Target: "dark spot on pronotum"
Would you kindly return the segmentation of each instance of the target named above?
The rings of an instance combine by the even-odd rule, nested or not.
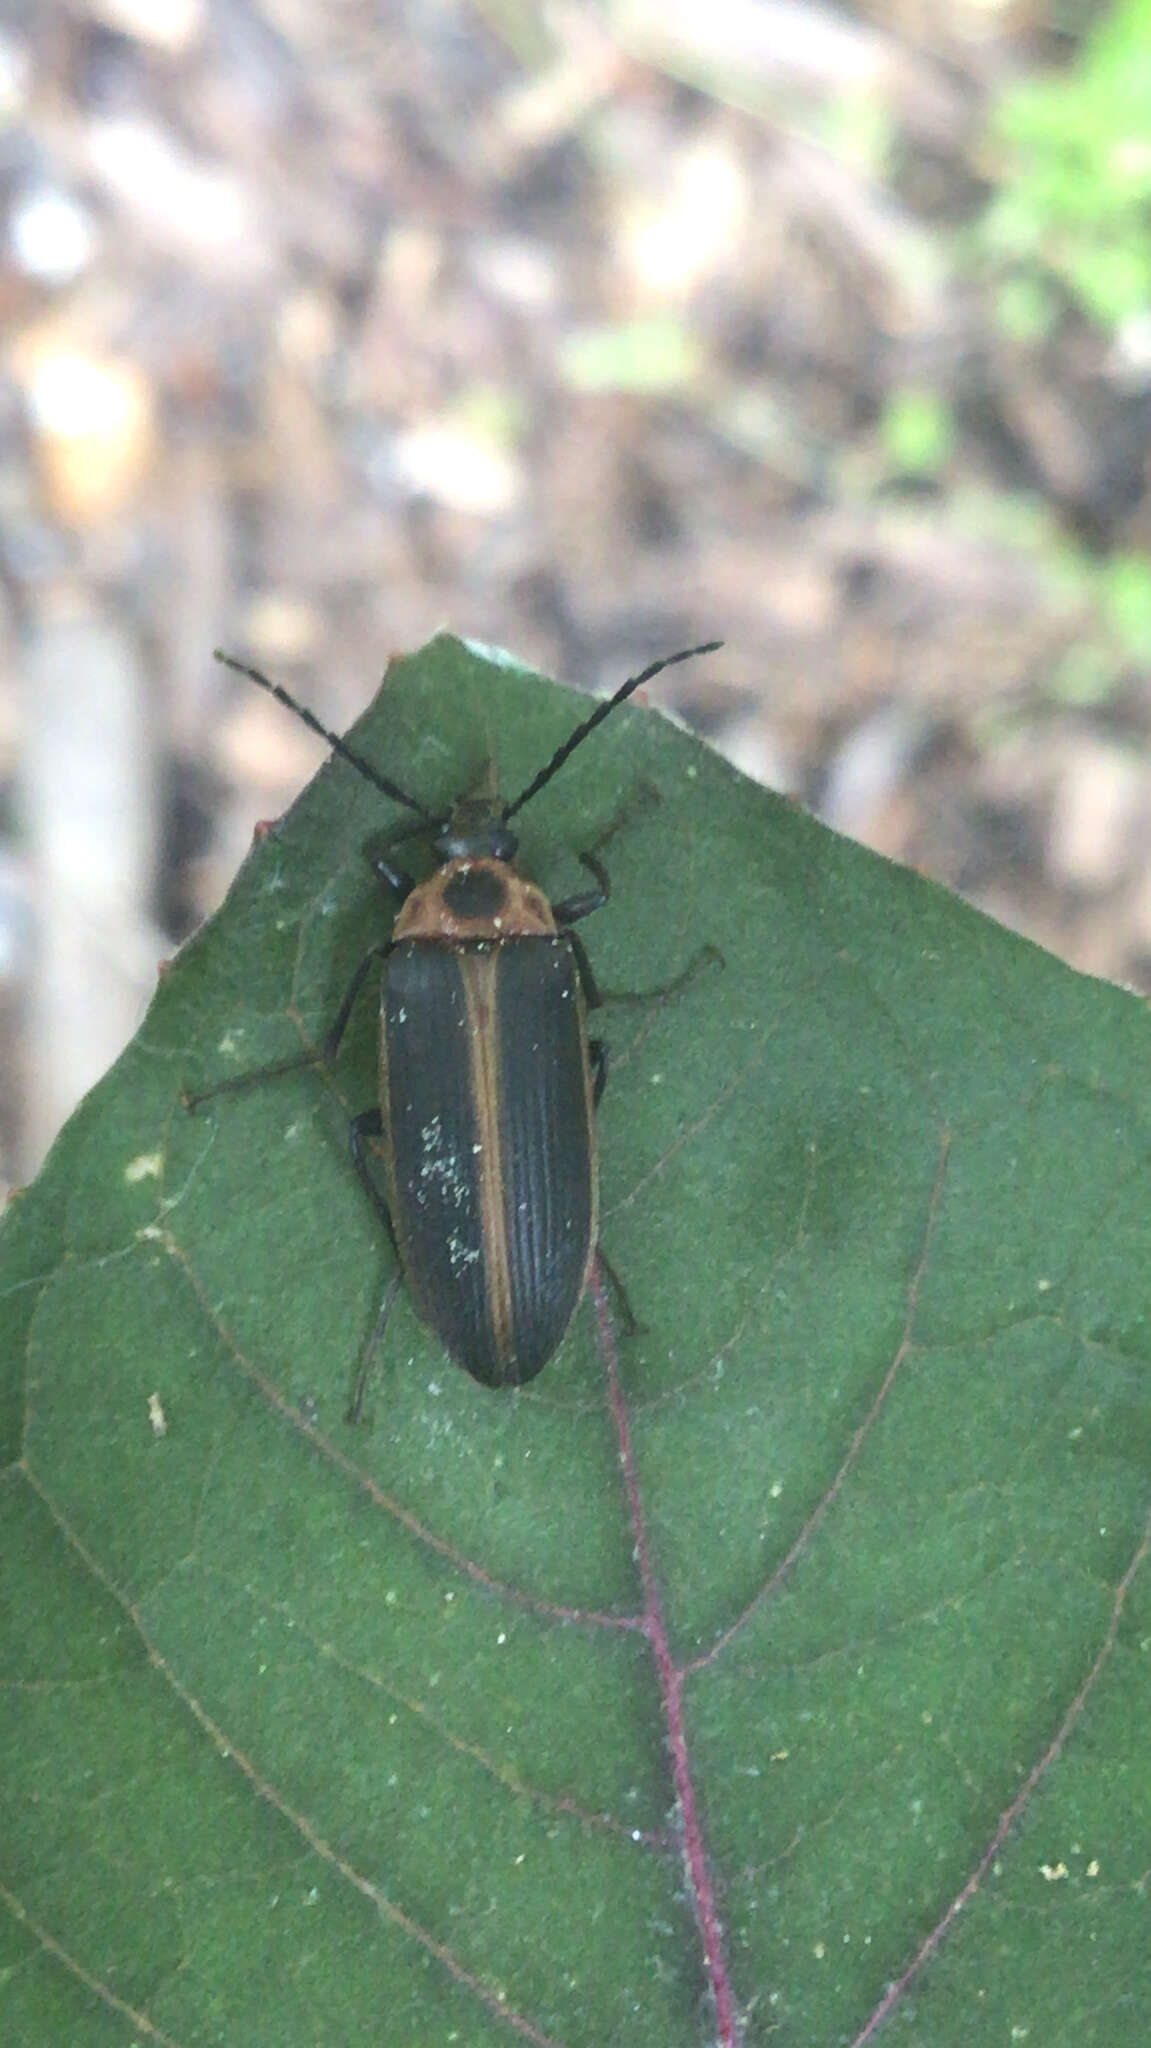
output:
[[[507,890],[503,879],[486,867],[462,868],[445,885],[443,899],[445,906],[453,915],[462,919],[491,919],[497,916],[507,902]]]

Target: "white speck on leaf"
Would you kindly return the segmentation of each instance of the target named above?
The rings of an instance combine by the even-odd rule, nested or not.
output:
[[[153,1152],[138,1154],[124,1169],[124,1180],[131,1185],[148,1178],[159,1178],[162,1173],[164,1164],[164,1152]]]

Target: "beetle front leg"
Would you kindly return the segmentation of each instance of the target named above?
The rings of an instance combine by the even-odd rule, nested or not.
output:
[[[551,907],[557,926],[565,928],[602,908],[610,900],[611,886],[608,870],[594,853],[584,852],[579,855],[579,860],[594,876],[598,885],[595,891],[585,891]]]
[[[402,903],[411,894],[415,886],[413,878],[405,871],[395,866],[384,856],[383,852],[375,852],[370,857],[370,864],[376,877],[395,893]]]

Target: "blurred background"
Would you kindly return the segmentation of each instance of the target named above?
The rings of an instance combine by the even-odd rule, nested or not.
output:
[[[1085,969],[1147,987],[1151,971],[1151,1],[923,0],[839,8],[781,0],[2,0],[0,7],[0,1182],[27,1178],[67,1112],[136,1026],[162,958],[217,903],[258,819],[282,809],[322,752],[282,711],[210,661],[216,643],[267,668],[340,727],[364,707],[388,660],[446,624],[592,689],[609,686],[660,652],[722,634],[725,653],[662,678],[655,691],[744,767],[885,853],[919,866]]]

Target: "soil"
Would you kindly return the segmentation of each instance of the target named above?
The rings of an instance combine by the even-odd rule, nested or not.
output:
[[[217,643],[272,671],[334,725],[351,722],[391,654],[448,625],[594,690],[613,684],[661,652],[722,634],[719,660],[670,672],[658,694],[744,768],[809,803],[836,827],[939,878],[1081,968],[1145,987],[1151,974],[1151,709],[1147,675],[1116,628],[1105,573],[1147,547],[1151,363],[1137,331],[1106,333],[1048,278],[1042,333],[1010,326],[983,227],[1004,175],[992,112],[1019,77],[1072,61],[1082,20],[1053,29],[1027,5],[826,10],[779,0],[624,0],[613,8],[301,0],[14,0],[0,22],[0,887],[0,1164],[14,1180],[32,1171],[61,1118],[131,1031],[163,954],[215,905],[259,818],[281,809],[317,757],[306,735],[209,659]]]

